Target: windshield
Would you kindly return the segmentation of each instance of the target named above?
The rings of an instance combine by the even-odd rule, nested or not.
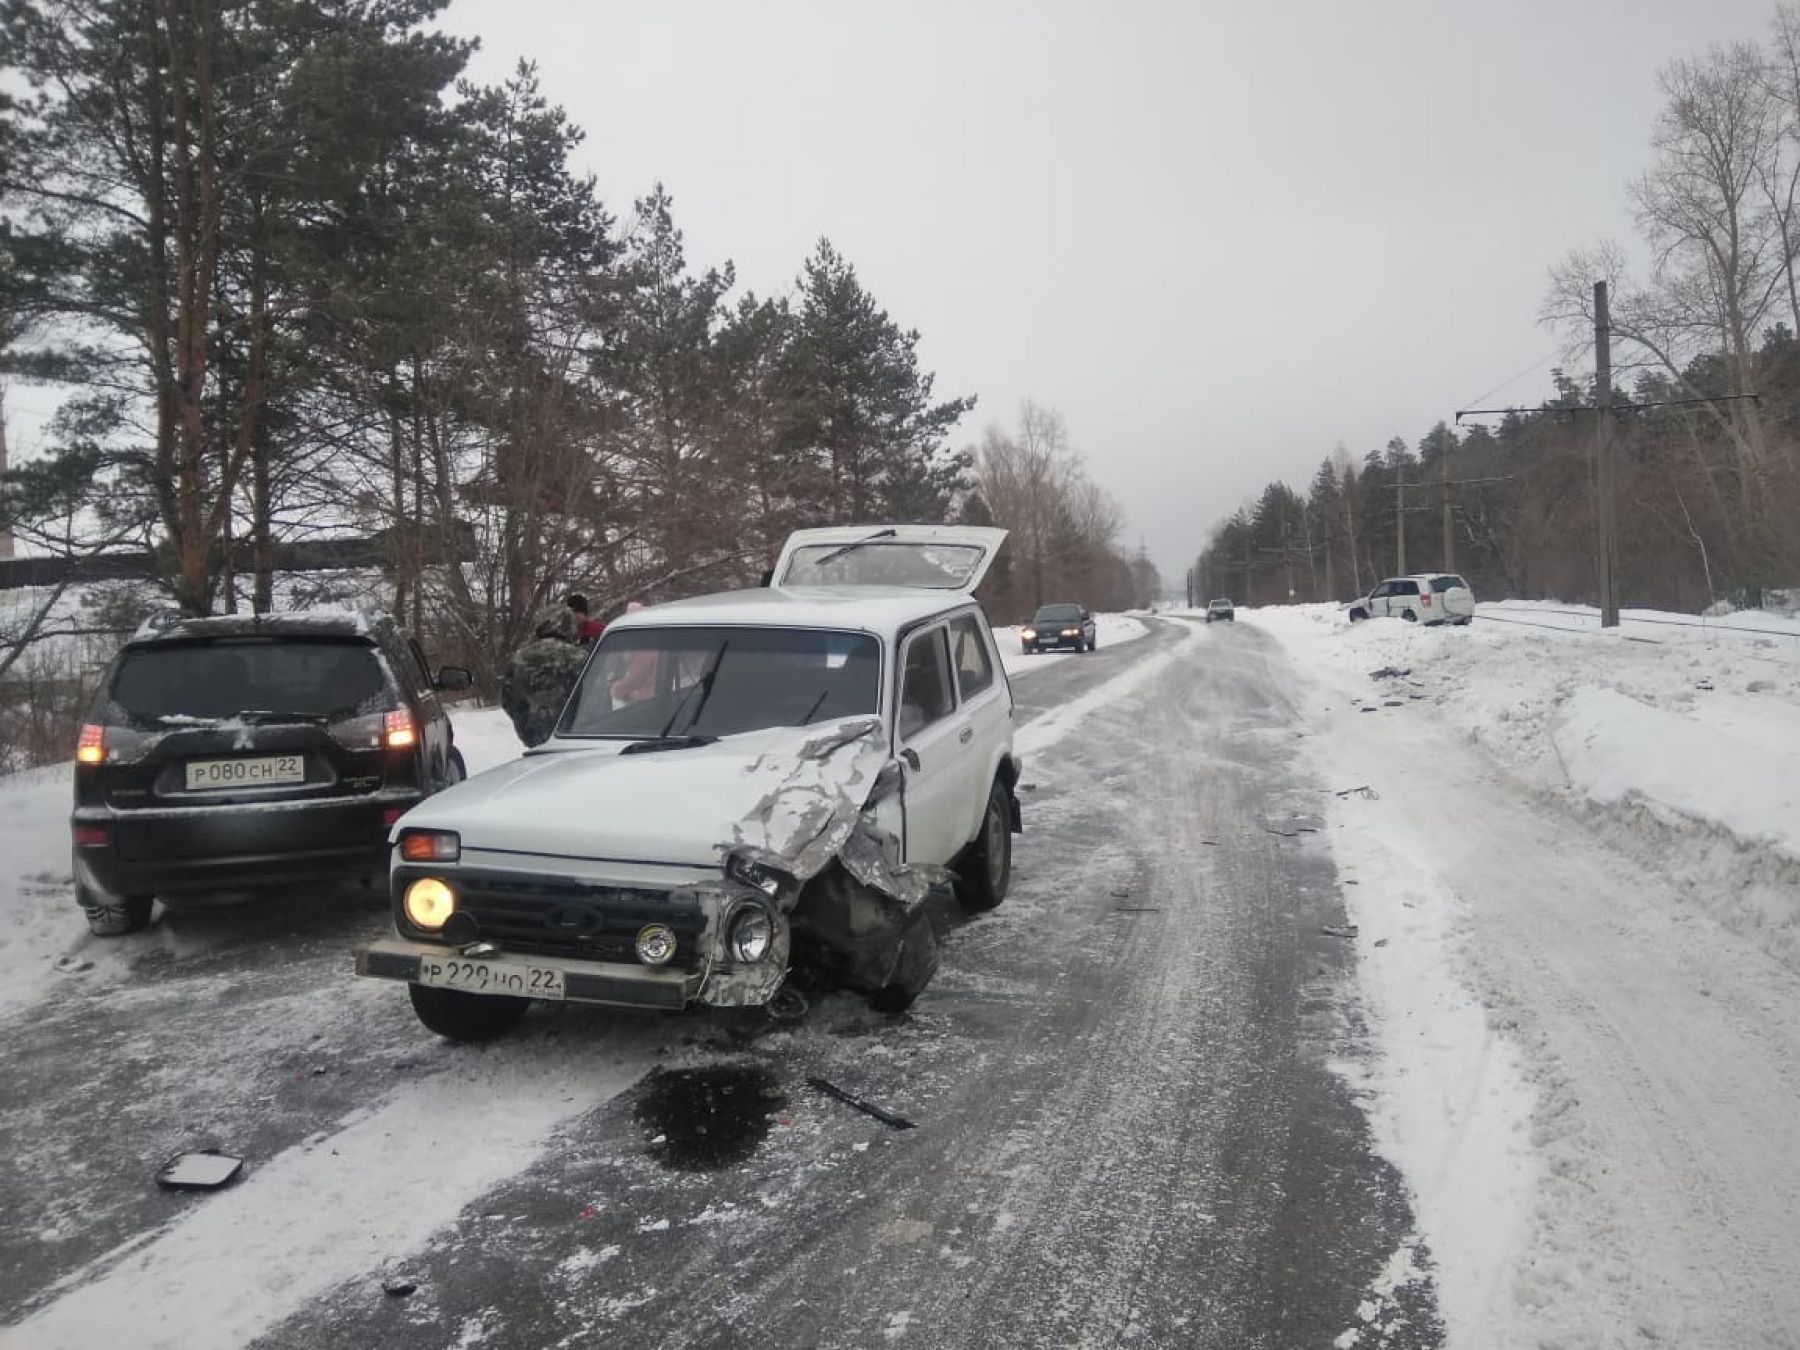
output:
[[[780,726],[796,726],[879,712],[880,646],[871,635],[825,630],[696,627],[624,629],[605,634],[558,727],[558,736],[644,738],[662,734],[720,736]]]
[[[135,723],[165,723],[187,720],[220,721],[254,710],[314,717],[343,717],[394,707],[385,674],[374,649],[364,642],[314,639],[249,639],[191,644],[148,646],[125,651],[108,692],[112,703]]]
[[[943,589],[964,589],[980,567],[985,551],[979,546],[939,543],[869,541],[851,545],[837,544],[805,545],[797,548],[781,582],[785,585],[887,585]]]
[[[1071,604],[1041,606],[1034,617],[1033,624],[1075,623],[1081,619],[1081,611],[1079,606]]]

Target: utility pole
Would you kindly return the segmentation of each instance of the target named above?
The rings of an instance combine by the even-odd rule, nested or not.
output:
[[[1406,576],[1406,557],[1404,483],[1403,476],[1404,468],[1403,464],[1396,464],[1396,489],[1397,557],[1396,576]]]
[[[1597,483],[1598,568],[1603,628],[1617,627],[1620,622],[1617,588],[1618,564],[1616,464],[1611,425],[1613,401],[1611,377],[1610,318],[1607,282],[1601,281],[1594,284],[1596,361]]]
[[[1450,481],[1450,448],[1454,441],[1454,432],[1447,431],[1446,438],[1440,446],[1442,512],[1442,572],[1455,573],[1453,522]]]

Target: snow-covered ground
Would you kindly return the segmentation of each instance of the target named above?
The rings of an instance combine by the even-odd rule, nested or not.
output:
[[[1453,1346],[1775,1345],[1789,1343],[1800,1312],[1792,1271],[1791,1219],[1800,1204],[1800,623],[1755,614],[1692,630],[1649,613],[1610,635],[1570,606],[1486,606],[1470,629],[1425,629],[1386,619],[1350,627],[1330,605],[1239,612],[1239,620],[1276,635],[1307,682],[1314,758],[1330,792],[1327,833],[1355,924],[1364,996],[1383,1055],[1352,1079],[1368,1091],[1378,1140],[1412,1183]]]

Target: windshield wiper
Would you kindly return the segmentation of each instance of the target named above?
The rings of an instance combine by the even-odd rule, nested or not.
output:
[[[686,706],[688,699],[697,691],[700,696],[687,725],[690,732],[698,722],[711,692],[716,675],[731,644],[729,640],[722,643],[712,664],[696,684],[686,691],[655,739],[661,742],[670,739],[673,728]]]
[[[238,719],[250,725],[299,724],[326,725],[330,722],[329,715],[269,710],[245,710],[238,715]]]
[[[831,692],[829,688],[821,691],[818,696],[803,715],[791,725],[798,726],[804,726],[809,725],[816,714]]]
[[[715,736],[690,734],[666,735],[633,741],[619,752],[623,755],[651,753],[664,750],[695,748],[716,743],[719,738]]]
[[[847,543],[812,561],[814,567],[821,567],[838,558],[879,540],[895,536],[898,532],[894,527],[888,527],[873,533],[861,539]]]

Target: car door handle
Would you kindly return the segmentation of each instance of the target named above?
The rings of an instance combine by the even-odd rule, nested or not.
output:
[[[904,749],[900,753],[900,758],[916,772],[922,769],[922,762],[916,751],[909,747]]]
[[[966,745],[973,739],[974,730],[972,726],[962,728],[958,738],[960,743]]]

